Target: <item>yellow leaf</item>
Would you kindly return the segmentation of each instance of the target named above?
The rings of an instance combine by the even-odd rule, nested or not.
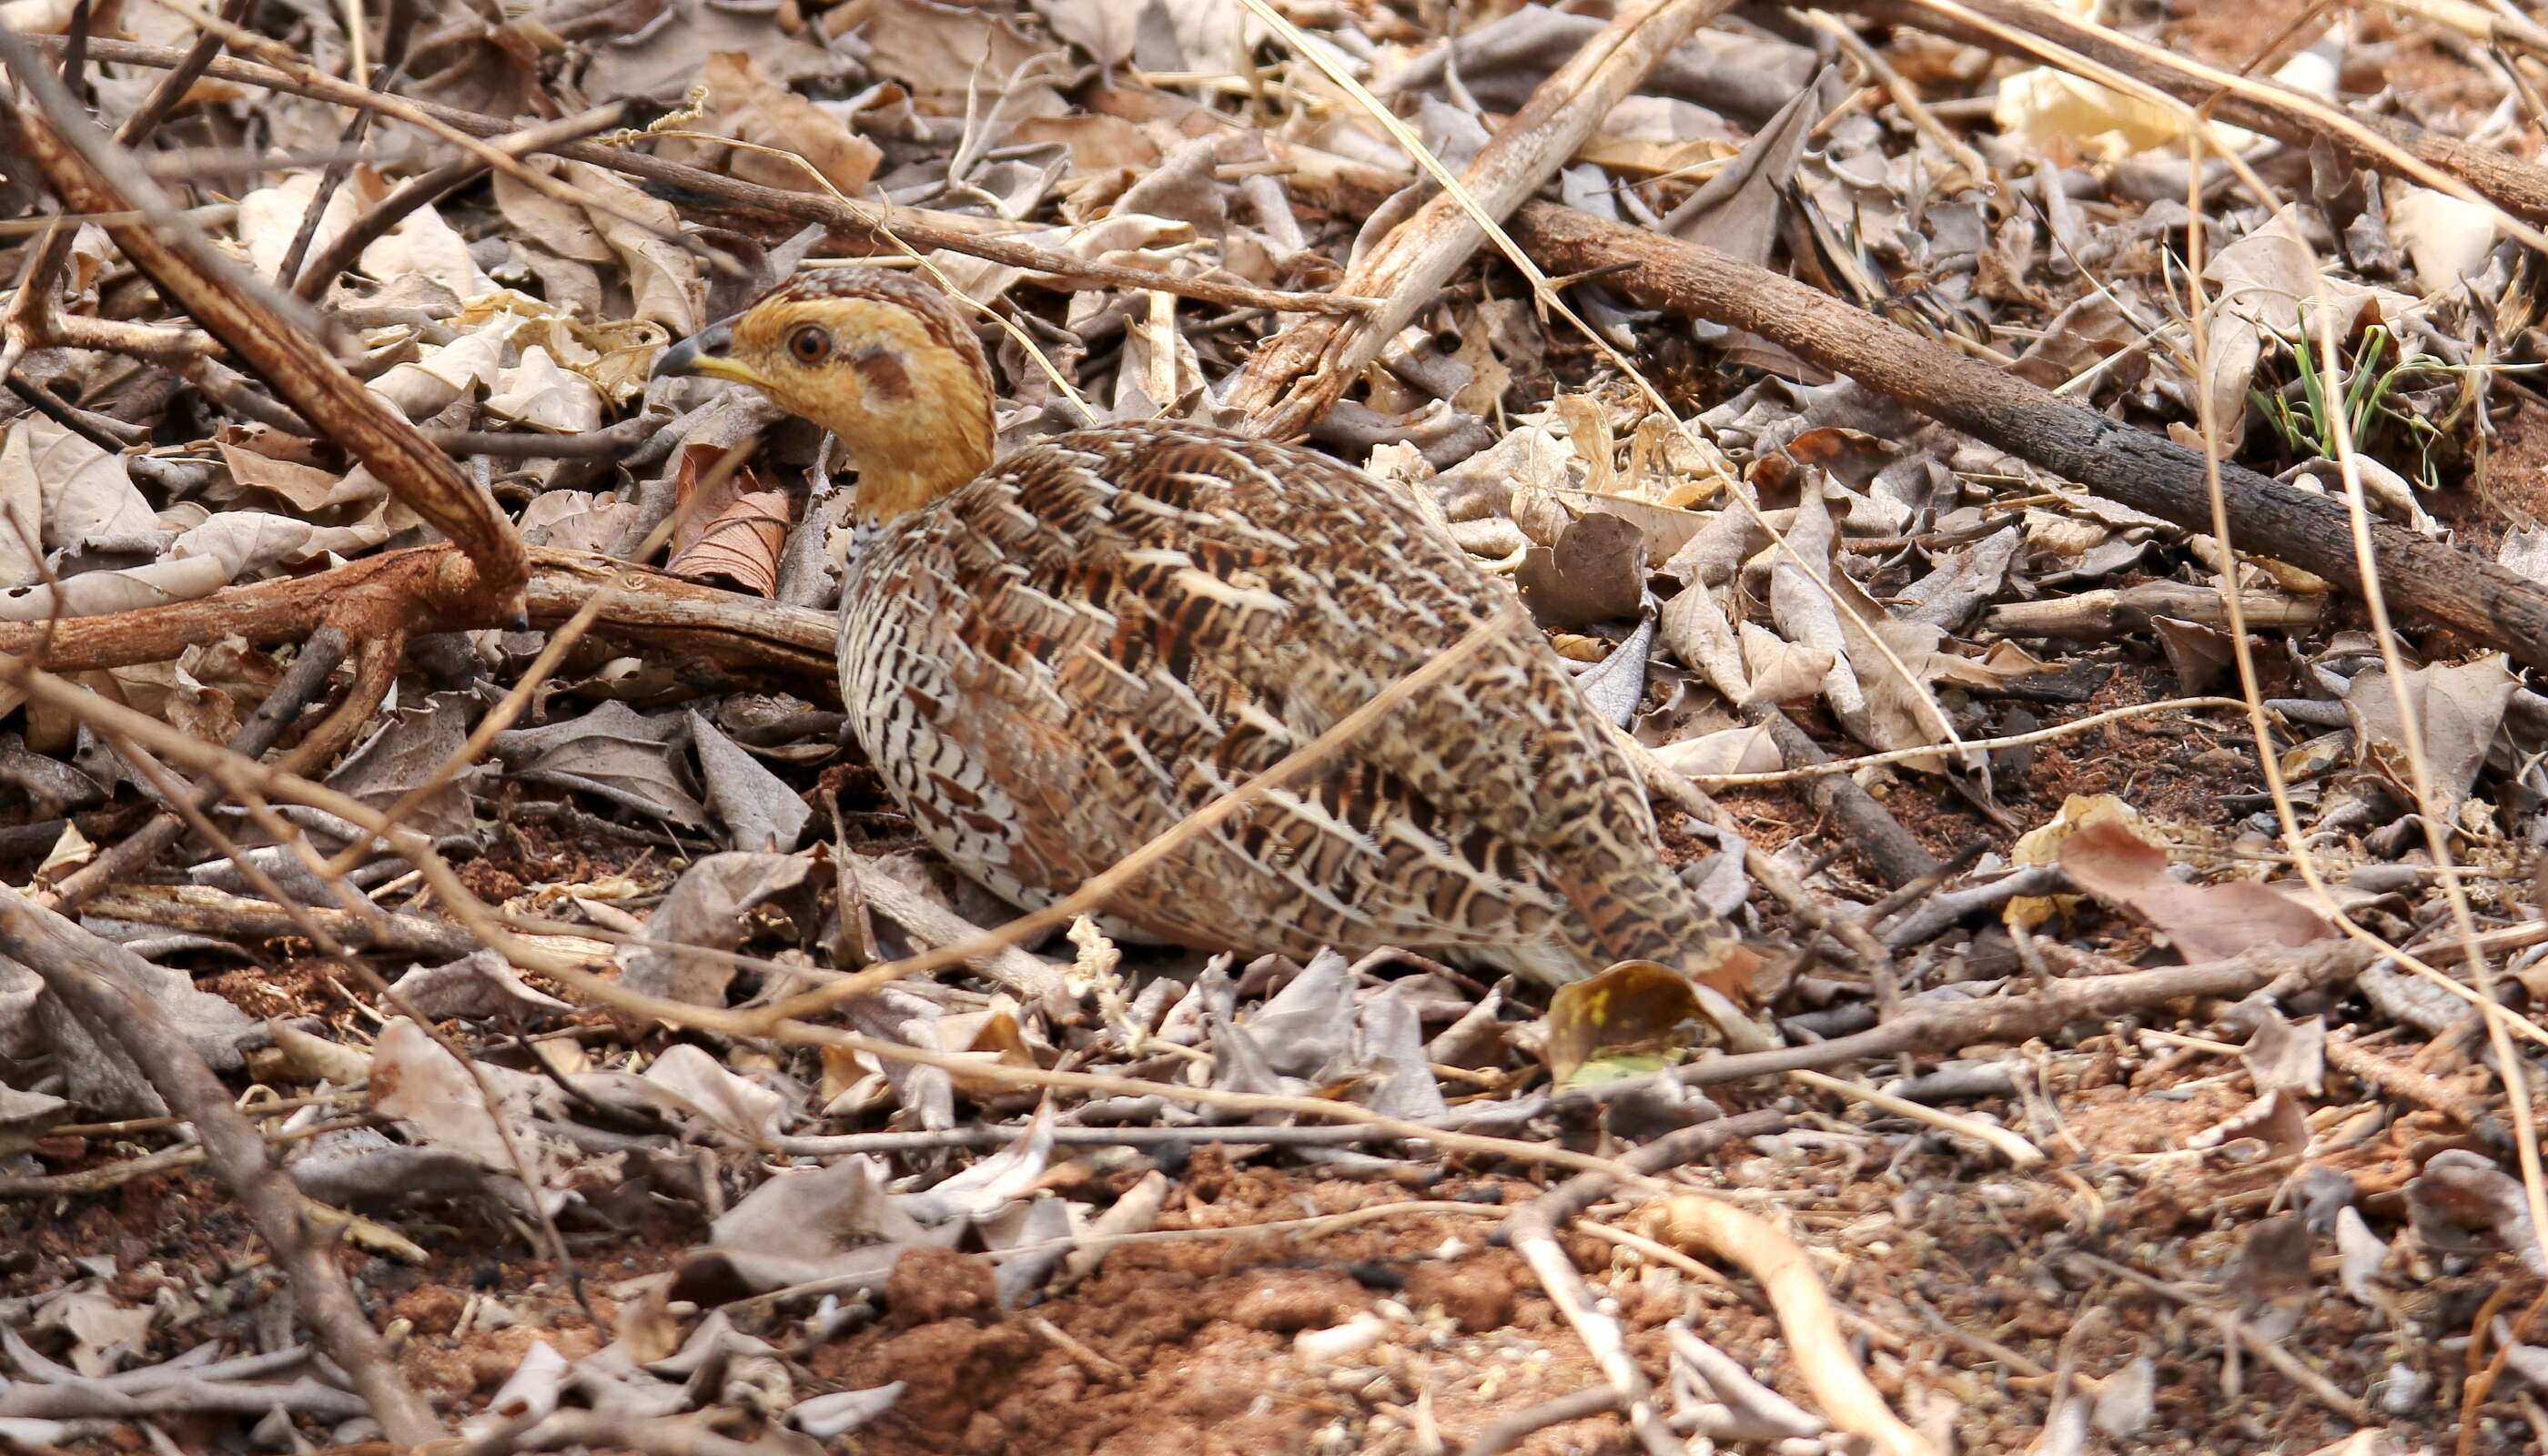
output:
[[[2070,795],[2053,819],[2020,837],[2012,851],[2012,862],[2020,867],[2059,864],[2062,844],[2079,831],[2097,824],[2115,823],[2137,838],[2164,851],[2164,839],[2148,828],[2137,810],[2113,794],[2079,795]],[[2074,895],[2021,896],[2013,898],[2003,911],[2006,924],[2032,930],[2059,910],[2065,911],[2080,898]]]
[[[1626,1052],[1662,1054],[1668,1059],[1690,1043],[1683,1024],[1705,1019],[1689,980],[1678,972],[1652,959],[1618,962],[1599,974],[1559,988],[1552,994],[1546,1021],[1546,1058],[1557,1086],[1564,1090],[1596,1059],[1611,1060]]]

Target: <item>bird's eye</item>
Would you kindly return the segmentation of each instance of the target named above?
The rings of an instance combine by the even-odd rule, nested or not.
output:
[[[830,334],[821,327],[809,324],[797,328],[788,335],[787,345],[792,356],[798,363],[809,366],[822,363],[831,353],[833,346]]]

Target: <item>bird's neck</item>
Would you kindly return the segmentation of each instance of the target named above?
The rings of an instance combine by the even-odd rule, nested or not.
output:
[[[989,399],[978,389],[957,387],[929,402],[938,408],[910,408],[883,421],[865,420],[866,427],[846,438],[860,473],[853,514],[861,522],[879,524],[924,507],[979,477],[992,463],[995,429]]]
[[[979,477],[992,464],[988,429],[978,442],[968,438],[942,438],[923,448],[879,450],[860,447],[854,451],[860,474],[852,514],[860,521],[877,525],[924,507]]]

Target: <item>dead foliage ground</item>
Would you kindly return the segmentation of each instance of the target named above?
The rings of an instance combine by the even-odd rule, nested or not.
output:
[[[60,177],[0,149],[0,263],[17,282],[0,333],[0,619],[47,625],[0,686],[0,906],[59,909],[80,956],[146,990],[261,1131],[403,1381],[462,1449],[1194,1456],[1286,1451],[2503,1451],[2548,1440],[2544,1253],[2504,1085],[2539,1086],[2541,1058],[2392,958],[2332,979],[2270,969],[2336,954],[2335,913],[2457,973],[2449,866],[2514,1018],[2530,1015],[2548,709],[2513,643],[2407,615],[2384,642],[2360,593],[2110,500],[1807,360],[1808,346],[1697,318],[1611,265],[1549,287],[1478,247],[1311,408],[1315,443],[1416,495],[1501,575],[1657,766],[1665,853],[1764,955],[1743,995],[1797,1047],[1935,1016],[1935,1041],[1815,1062],[1849,1083],[1710,1075],[1686,993],[1567,1002],[1413,957],[1294,962],[1114,946],[1090,926],[824,1010],[860,1046],[716,1029],[858,964],[966,939],[1010,912],[937,863],[843,733],[826,638],[858,465],[743,389],[649,378],[655,357],[796,269],[864,257],[922,268],[980,307],[1010,442],[1088,420],[1238,423],[1320,387],[1263,371],[1414,219],[1431,186],[1338,73],[1357,77],[1454,171],[1501,146],[1590,37],[1654,3],[617,0],[497,9],[8,0],[0,18],[107,128],[128,124],[204,27],[244,27],[129,145],[165,195],[56,228]],[[1664,50],[1541,176],[1537,196],[1786,275],[2137,428],[2196,443],[2207,398],[2230,459],[2323,497],[2354,468],[2383,518],[2548,584],[2548,421],[2538,257],[2486,209],[2318,144],[2215,131],[2274,194],[2220,174],[2188,213],[2187,116],[1957,41],[1950,5],[1741,7]],[[0,1451],[382,1450],[384,1416],[310,1340],[309,1300],[118,1027],[64,1004],[60,969],[15,939],[0,961]],[[2545,48],[2518,8],[2184,3],[2110,7],[2104,21],[2162,48],[2538,162]],[[437,540],[466,518],[529,547],[656,567],[718,626],[684,637],[618,604],[535,673],[575,600],[460,621],[308,610],[271,630],[212,609]],[[472,506],[447,516],[225,336],[208,344],[134,228],[209,241],[255,309],[324,341],[384,408],[461,463]],[[1736,1115],[1747,1130],[1663,1174],[1763,1219],[1832,1298],[1837,1340],[1774,1307],[1752,1249],[1659,1244],[1652,1185],[1615,1185],[1552,1235],[1573,1280],[1529,1264],[1523,1210],[1573,1168]],[[259,748],[426,837],[391,853],[276,775],[138,855],[168,782],[120,705],[203,745],[237,743],[269,700],[285,721]],[[2163,967],[2259,964],[2252,982],[1993,1040],[1954,1021]],[[1315,1142],[1288,1097],[1313,1096],[1504,1143]],[[2243,601],[2281,805],[2242,713],[2224,590]],[[483,948],[454,897],[539,921],[538,957]],[[547,964],[698,1009],[702,1020],[632,1015]],[[1901,1427],[1851,1417],[1817,1361],[1859,1370]],[[77,122],[13,57],[12,127]],[[2341,442],[2322,400],[2322,304],[2352,414]],[[117,650],[151,620],[189,622],[180,656]],[[443,109],[396,118],[334,76]],[[65,659],[73,690],[46,697],[22,671]],[[1039,1095],[1048,1071],[1131,1079]]]

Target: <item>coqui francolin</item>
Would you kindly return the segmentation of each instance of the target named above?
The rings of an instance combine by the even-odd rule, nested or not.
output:
[[[858,470],[855,545],[844,593],[838,656],[844,701],[857,740],[903,809],[956,867],[1017,905],[1045,906],[1290,753],[1499,614],[1512,598],[1398,492],[1320,453],[1166,419],[1049,435],[995,461],[993,377],[963,313],[932,285],[878,268],[823,268],[804,273],[664,354],[655,373],[740,381],[843,439]],[[1544,640],[1516,623],[1289,786],[1268,793],[1108,901],[1109,920],[1144,937],[1201,949],[1292,955],[1401,948],[1562,984],[1625,958],[1649,958],[1696,975],[1736,955],[1736,938],[1658,858],[1653,815],[1638,774]]]

